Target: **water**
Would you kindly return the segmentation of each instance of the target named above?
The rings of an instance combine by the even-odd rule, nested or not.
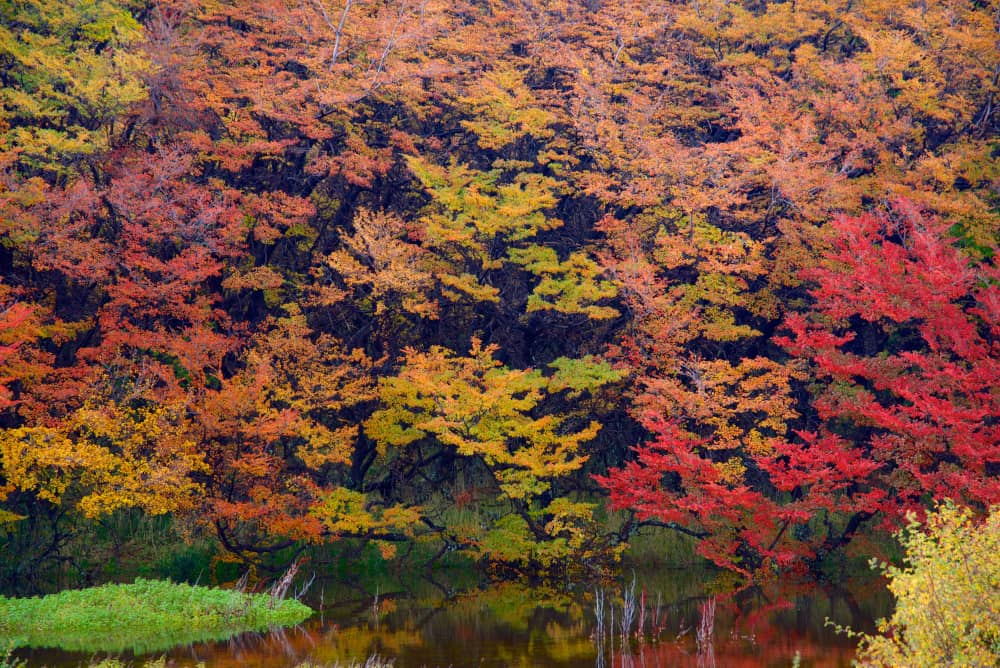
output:
[[[727,574],[697,569],[662,570],[635,574],[634,605],[628,606],[632,577],[600,588],[592,585],[534,586],[518,583],[501,583],[454,594],[441,574],[387,591],[377,586],[369,590],[330,582],[314,585],[312,606],[325,608],[310,621],[298,627],[264,634],[245,634],[220,643],[197,644],[175,649],[166,655],[172,665],[191,666],[203,661],[208,668],[235,666],[290,667],[304,661],[345,665],[378,654],[400,668],[461,666],[630,667],[792,666],[797,657],[802,667],[850,666],[855,643],[823,623],[825,619],[860,630],[871,630],[874,618],[889,615],[891,602],[882,583],[876,580],[838,588],[778,582],[760,587],[736,589]],[[27,659],[29,666],[77,666],[95,657],[48,650],[20,650],[15,655]],[[621,624],[632,608],[628,638],[623,640]]]

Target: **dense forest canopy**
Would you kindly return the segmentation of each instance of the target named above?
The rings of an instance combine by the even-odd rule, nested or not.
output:
[[[343,538],[376,542],[386,559],[414,540],[521,570],[552,572],[607,563],[641,526],[658,525],[693,536],[705,558],[751,576],[760,569],[810,567],[863,532],[898,527],[905,513],[947,496],[981,511],[1000,501],[1000,274],[996,265],[1000,207],[1000,5],[996,0],[661,0],[157,0],[0,0],[0,377],[0,518],[6,578],[30,576],[115,512],[164,515],[245,561]]]

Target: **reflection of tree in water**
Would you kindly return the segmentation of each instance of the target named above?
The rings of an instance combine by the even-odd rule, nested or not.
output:
[[[591,635],[597,668],[676,666],[711,668],[718,666],[760,666],[777,661],[790,663],[797,654],[804,665],[848,667],[854,655],[853,641],[833,635],[824,625],[825,618],[851,619],[863,624],[870,624],[872,617],[886,613],[885,601],[862,601],[862,606],[846,588],[825,588],[810,582],[744,586],[717,593],[683,596],[664,603],[661,593],[651,594],[633,582],[619,590],[597,589],[593,594],[594,625]]]
[[[665,618],[659,594],[655,606],[647,605],[646,591],[642,590],[637,602],[634,579],[632,585],[623,590],[621,607],[618,616],[618,626],[615,625],[615,605],[613,601],[609,602],[606,591],[602,589],[595,590],[595,629],[592,635],[596,646],[596,668],[606,668],[609,655],[611,667],[631,668],[636,665],[645,666],[646,653],[641,650],[646,642],[657,642],[666,629],[661,625]],[[696,654],[699,668],[716,668],[714,645],[716,600],[712,597],[699,603],[700,617],[696,633]],[[690,627],[682,626],[674,640],[679,641],[690,631]]]
[[[715,668],[716,664],[715,658],[714,643],[716,601],[714,597],[702,602],[699,606],[700,612],[700,619],[696,637],[699,668]]]
[[[211,668],[245,665],[284,668],[305,660],[327,664],[363,661],[374,652],[403,668],[455,665],[526,665],[571,668],[696,668],[789,665],[798,652],[802,665],[817,668],[847,668],[854,655],[852,641],[823,628],[824,617],[859,629],[889,612],[888,600],[864,598],[859,592],[883,591],[881,585],[854,590],[784,582],[742,587],[711,572],[688,569],[641,574],[616,588],[605,587],[568,589],[511,582],[459,592],[445,580],[407,591],[401,583],[380,585],[376,613],[375,584],[345,583],[332,597],[328,587],[322,596],[339,602],[336,609],[282,635],[258,634],[241,636],[227,644],[203,645],[171,652],[168,658],[183,667],[203,661]]]

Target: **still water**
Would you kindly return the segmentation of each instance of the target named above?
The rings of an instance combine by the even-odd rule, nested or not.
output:
[[[871,630],[875,618],[890,615],[891,600],[878,579],[842,587],[776,582],[753,588],[738,588],[726,574],[700,569],[662,569],[652,572],[638,572],[610,585],[532,586],[520,583],[503,583],[455,591],[445,574],[437,573],[404,586],[389,584],[385,587],[330,582],[313,584],[311,606],[323,609],[302,626],[267,633],[241,635],[224,642],[177,647],[166,655],[171,665],[192,666],[202,661],[208,668],[237,666],[290,667],[303,662],[348,665],[376,654],[402,668],[478,666],[595,667],[646,667],[780,666],[849,667],[855,643],[823,623],[828,620],[860,630]],[[98,657],[35,649],[16,652],[32,666],[75,666]]]

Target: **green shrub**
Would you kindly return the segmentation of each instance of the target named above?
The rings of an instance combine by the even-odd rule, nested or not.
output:
[[[974,522],[970,510],[946,503],[929,515],[924,527],[911,518],[909,527],[899,535],[905,551],[903,568],[881,565],[890,582],[889,587],[898,601],[892,619],[879,621],[879,636],[862,635],[858,661],[861,666],[923,667],[928,666],[1000,666],[1000,508],[994,508],[983,523]]]
[[[310,608],[294,600],[284,600],[271,605],[271,596],[161,581],[137,579],[133,584],[112,584],[81,590],[70,590],[39,598],[0,598],[0,644],[6,642],[15,646],[54,647],[72,651],[97,652],[129,651],[140,654],[164,651],[174,646],[209,640],[222,640],[241,632],[266,630],[269,626],[285,626],[299,623],[312,615]]]

